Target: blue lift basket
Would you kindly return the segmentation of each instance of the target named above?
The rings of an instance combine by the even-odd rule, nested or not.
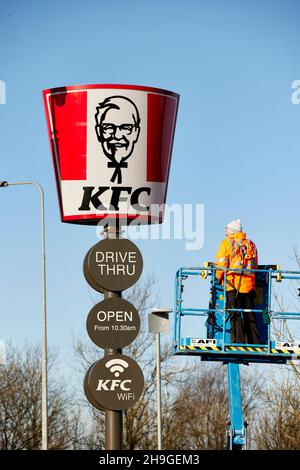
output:
[[[227,271],[241,273],[241,269],[216,268],[214,263],[206,262],[202,268],[179,268],[176,274],[175,285],[174,330],[173,353],[177,355],[190,355],[199,356],[204,361],[220,361],[227,366],[230,423],[227,431],[228,439],[228,448],[232,450],[241,450],[246,444],[246,436],[247,426],[243,419],[240,383],[239,364],[260,363],[285,364],[291,360],[300,359],[300,341],[287,341],[283,338],[272,338],[272,320],[300,320],[300,312],[285,312],[272,310],[272,303],[273,283],[287,280],[300,281],[300,271],[281,271],[277,265],[261,265],[255,270],[246,269],[255,273],[256,298],[254,310],[231,308],[226,308]],[[230,316],[239,311],[242,316],[254,311],[261,344],[230,343]],[[200,279],[210,279],[210,296],[208,308],[190,308],[184,305],[183,295],[185,283],[191,278],[196,276]],[[183,317],[205,317],[205,333],[192,337],[182,337],[182,331]],[[216,277],[216,270],[224,270],[224,286],[220,285]]]

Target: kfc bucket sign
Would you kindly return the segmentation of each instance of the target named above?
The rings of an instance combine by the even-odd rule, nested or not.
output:
[[[140,86],[122,85],[82,85],[50,89],[43,92],[50,141],[57,183],[62,222],[96,224],[102,219],[120,219],[124,224],[134,219],[146,223],[154,223],[161,222],[163,217],[161,206],[165,203],[179,95],[165,90]]]

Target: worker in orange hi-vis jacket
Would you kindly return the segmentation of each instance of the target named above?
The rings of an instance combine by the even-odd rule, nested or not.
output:
[[[257,269],[258,261],[258,257],[256,245],[250,240],[246,238],[246,233],[242,231],[241,221],[238,219],[229,223],[226,227],[226,237],[220,244],[215,260],[216,268],[230,268],[241,269],[241,271],[227,271],[226,280],[226,309],[254,309],[256,293],[255,290],[255,273],[246,269]],[[256,320],[256,316],[255,312],[231,312],[230,316],[231,326],[231,343],[238,343],[258,344],[260,343]],[[221,284],[224,285],[224,270],[216,270],[216,277]]]

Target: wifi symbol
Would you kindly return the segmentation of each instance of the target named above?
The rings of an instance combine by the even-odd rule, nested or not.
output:
[[[121,359],[112,359],[106,363],[106,367],[109,368],[111,373],[114,373],[115,377],[119,377],[120,375],[129,365],[125,360]]]

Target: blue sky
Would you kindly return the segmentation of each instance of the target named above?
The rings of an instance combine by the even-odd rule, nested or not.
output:
[[[205,242],[201,251],[186,251],[184,241],[176,240],[143,241],[137,242],[144,256],[144,274],[155,272],[158,280],[161,305],[172,305],[174,275],[178,266],[199,264],[214,257],[218,244],[223,237],[225,224],[235,218],[240,218],[248,234],[258,245],[261,263],[279,263],[284,269],[295,268],[292,258],[293,245],[300,245],[299,193],[300,107],[291,102],[292,82],[300,78],[299,43],[299,1],[258,1],[128,0],[109,2],[89,0],[81,1],[1,1],[0,5],[0,79],[6,82],[6,105],[0,105],[0,143],[1,165],[0,180],[38,180],[43,186],[46,194],[48,322],[49,343],[59,346],[64,358],[71,357],[71,336],[81,335],[88,339],[85,332],[85,319],[91,307],[91,292],[82,275],[82,263],[85,253],[97,240],[94,228],[68,225],[60,222],[55,185],[42,100],[42,89],[58,86],[92,83],[128,83],[166,88],[181,95],[168,192],[168,203],[203,203],[205,207]],[[39,199],[35,189],[30,187],[16,187],[0,190],[1,236],[0,295],[0,340],[11,338],[16,342],[40,339],[40,232]]]

